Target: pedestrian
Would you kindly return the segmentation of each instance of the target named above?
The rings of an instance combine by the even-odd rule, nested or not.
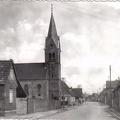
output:
[[[79,99],[78,101],[78,105],[81,105],[81,100]]]
[[[84,98],[82,101],[83,105],[84,103]]]

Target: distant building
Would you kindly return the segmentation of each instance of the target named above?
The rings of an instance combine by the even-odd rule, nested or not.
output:
[[[106,81],[106,93],[105,100],[106,98],[106,103],[111,106],[112,104],[112,91],[115,89],[119,82],[119,80],[114,80],[116,81],[113,81],[109,82],[111,81]]]
[[[107,94],[106,89],[105,87],[99,95],[99,102],[106,103],[106,98]]]
[[[75,103],[75,95],[73,91],[71,91],[73,90],[69,88],[67,84],[63,81],[61,81],[61,95],[62,97],[61,102],[62,106],[64,101],[65,106],[66,105],[74,105]],[[65,100],[63,100],[63,99],[64,99]]]
[[[75,95],[75,99],[76,101],[81,100],[83,99],[83,95],[82,88],[72,88],[72,92],[73,91]]]
[[[120,111],[120,82],[119,82],[115,89],[112,91],[112,98],[113,102],[112,103],[112,108],[113,106],[116,110]]]

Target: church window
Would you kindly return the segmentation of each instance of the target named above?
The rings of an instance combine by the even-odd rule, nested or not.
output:
[[[26,83],[24,86],[24,90],[27,95],[29,95],[29,91],[28,86]]]
[[[55,53],[53,51],[53,61],[55,61]]]
[[[41,85],[39,84],[38,83],[37,88],[38,96],[41,96]]]
[[[49,53],[49,59],[51,62],[51,53]]]
[[[54,77],[53,72],[54,74],[53,70],[54,72],[53,64],[51,67],[52,71],[51,69],[51,77],[53,78]]]
[[[9,102],[12,103],[13,103],[13,89],[10,89],[9,92]]]
[[[52,47],[53,45],[54,44],[49,45]]]

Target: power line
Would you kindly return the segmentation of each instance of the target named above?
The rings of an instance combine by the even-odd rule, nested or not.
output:
[[[77,12],[81,14],[87,15],[91,17],[94,17],[102,20],[110,20],[111,21],[111,20],[115,22],[119,23],[120,21],[116,20],[115,18],[111,18],[111,17],[109,18],[102,16],[99,14],[98,13],[96,14],[96,12],[94,12],[94,14],[93,14],[93,11],[91,11],[87,9],[84,9],[85,10],[89,11],[89,13],[88,12],[86,13],[86,12],[80,11],[80,9],[83,9],[84,8],[76,7],[74,6],[75,8],[79,8],[79,9],[73,9],[71,6],[73,6],[73,5],[64,6],[59,4],[59,5],[55,3],[53,4],[61,8],[67,9],[72,11]],[[99,17],[98,15],[100,15]],[[70,7],[69,7],[70,6]]]
[[[88,9],[80,7],[73,5],[72,5],[68,3],[63,3],[67,5],[75,8],[84,10],[90,12],[94,14],[100,15],[101,16],[103,14],[98,13],[95,11]],[[116,21],[114,17],[112,17],[114,16],[110,17],[111,20],[111,18]],[[119,22],[118,19],[117,22]]]
[[[111,69],[118,77],[120,74],[120,73],[116,72],[115,70]]]

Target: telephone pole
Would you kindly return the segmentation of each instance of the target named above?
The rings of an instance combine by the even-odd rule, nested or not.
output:
[[[110,89],[110,105],[112,108],[112,95],[111,82],[111,65],[109,65],[110,77],[109,75],[110,79],[110,87],[109,85]]]

